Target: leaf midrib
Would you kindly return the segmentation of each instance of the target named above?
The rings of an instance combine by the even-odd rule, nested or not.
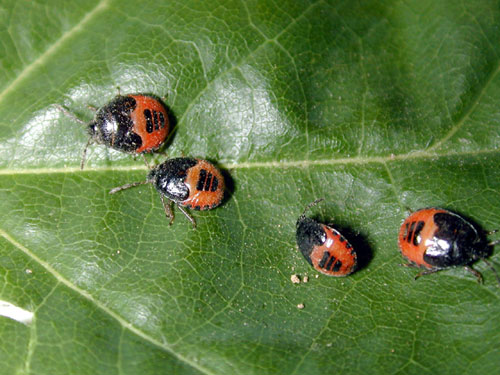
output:
[[[392,162],[428,159],[434,159],[455,157],[460,158],[466,156],[475,156],[499,153],[499,149],[484,149],[480,150],[457,152],[435,153],[424,151],[416,151],[404,154],[384,156],[361,157],[330,159],[306,160],[282,161],[254,162],[230,163],[219,162],[218,164],[221,168],[229,170],[240,169],[255,169],[259,168],[263,169],[304,168],[316,166],[339,165],[352,165],[387,164]],[[83,171],[78,167],[46,168],[27,168],[11,169],[9,168],[0,170],[0,175],[20,175],[61,174],[70,174],[86,172],[119,172],[148,171],[147,167],[143,165],[128,165],[126,166],[100,167],[85,168]]]

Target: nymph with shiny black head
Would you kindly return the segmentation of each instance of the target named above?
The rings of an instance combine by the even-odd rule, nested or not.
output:
[[[318,271],[326,275],[333,276],[346,276],[355,271],[357,264],[357,255],[351,244],[336,230],[328,225],[322,224],[312,219],[305,216],[305,212],[310,208],[324,199],[317,199],[306,207],[303,213],[299,218],[296,224],[296,240],[299,249],[309,264],[310,264]]]
[[[172,225],[174,219],[174,215],[171,207],[174,203],[191,222],[194,228],[197,226],[194,219],[183,207],[196,210],[207,210],[212,209],[220,205],[224,197],[225,185],[223,176],[219,169],[209,162],[205,160],[192,158],[174,158],[166,161],[150,170],[147,177],[146,181],[136,182],[112,189],[109,194],[112,194],[136,186],[151,183],[159,193],[166,215]]]

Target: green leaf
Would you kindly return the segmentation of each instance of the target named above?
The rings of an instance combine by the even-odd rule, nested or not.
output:
[[[491,270],[482,261],[474,265],[486,278],[483,286],[461,267],[413,280],[417,270],[402,267],[396,237],[407,210],[430,206],[446,207],[470,218],[486,230],[500,228],[500,27],[498,1],[479,0],[339,1],[85,1],[48,0],[41,2],[0,2],[0,176],[0,299],[35,314],[30,325],[0,315],[0,372],[7,374],[431,374],[497,374],[500,367],[500,289]],[[175,224],[169,228],[157,193],[148,185],[109,195],[110,188],[145,178],[147,170],[142,161],[97,145],[90,146],[86,170],[79,171],[81,152],[88,138],[84,128],[56,108],[61,104],[87,122],[94,116],[88,106],[100,107],[117,95],[118,86],[123,93],[144,92],[164,96],[176,122],[166,152],[169,157],[188,155],[216,161],[230,176],[228,197],[221,208],[192,214],[199,225],[195,231],[178,210]],[[295,247],[295,222],[307,204],[320,196],[326,199],[310,215],[335,224],[355,246],[362,261],[359,271],[344,279],[316,274]],[[292,284],[292,274],[309,277],[309,283]],[[149,160],[160,163],[165,157],[158,155]],[[490,259],[499,264],[498,250]]]

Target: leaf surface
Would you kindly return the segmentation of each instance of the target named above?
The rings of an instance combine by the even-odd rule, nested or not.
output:
[[[474,265],[486,278],[483,286],[461,267],[413,280],[417,270],[402,267],[396,237],[407,210],[431,206],[445,207],[466,216],[486,230],[500,228],[500,113],[498,104],[500,97],[500,12],[497,1],[265,1],[98,1],[76,2],[55,0],[21,5],[11,0],[0,3],[0,127],[0,299],[35,314],[29,326],[0,315],[0,361],[6,374],[375,374],[496,374],[500,365],[500,292],[493,274],[482,261]],[[215,210],[192,213],[199,225],[196,231],[178,210],[175,224],[169,228],[158,194],[148,185],[109,195],[111,188],[143,179],[148,171],[140,159],[92,144],[84,172],[78,168],[87,136],[84,128],[56,108],[61,104],[85,122],[93,119],[91,107],[102,107],[118,93],[122,93],[145,92],[164,97],[173,116],[172,134],[164,151],[171,157],[184,155],[215,160],[227,173],[229,189],[225,203]],[[320,197],[326,199],[309,214],[325,223],[332,222],[358,250],[361,269],[345,279],[316,274],[295,247],[295,223],[307,204]],[[292,284],[292,274],[309,277],[309,283]],[[150,162],[161,162],[165,156],[155,155]]]

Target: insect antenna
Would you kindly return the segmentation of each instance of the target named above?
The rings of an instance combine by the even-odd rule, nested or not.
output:
[[[305,214],[307,210],[316,205],[320,202],[326,200],[323,198],[319,198],[317,199],[306,206],[301,216],[301,218],[305,217]]]
[[[147,184],[153,182],[149,180],[145,180],[145,181],[136,182],[123,185],[124,186],[117,187],[110,190],[109,194],[114,194],[120,191],[124,190],[141,185]]]

